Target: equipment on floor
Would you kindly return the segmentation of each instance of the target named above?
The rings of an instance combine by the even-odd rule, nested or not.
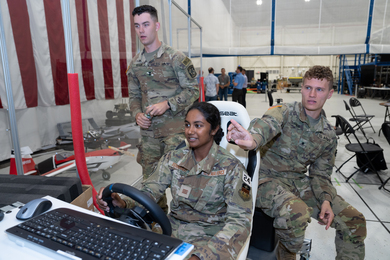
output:
[[[27,175],[33,175],[37,174],[49,177],[57,175],[65,171],[76,168],[75,154],[69,152],[59,152],[36,165],[30,154],[28,158],[23,158],[24,174]],[[102,171],[102,178],[109,181],[111,174],[107,170],[120,161],[123,155],[135,156],[126,150],[132,145],[121,142],[121,147],[117,148],[109,146],[108,148],[85,153],[85,158],[89,172],[96,172],[100,170]],[[15,159],[11,156],[10,169],[10,175],[17,175],[15,163]],[[29,148],[28,149],[23,149],[27,151]]]
[[[118,146],[121,140],[127,143],[131,143],[135,147],[140,141],[141,136],[139,126],[134,122],[119,125],[115,126],[99,127],[96,123],[93,118],[88,118],[82,121],[83,123],[83,129],[90,129],[83,132],[84,142],[85,149],[94,149],[101,148],[105,145]],[[57,124],[57,128],[59,132],[59,135],[56,140],[57,148],[66,150],[70,151],[73,150],[73,139],[71,126],[71,122],[63,122]]]

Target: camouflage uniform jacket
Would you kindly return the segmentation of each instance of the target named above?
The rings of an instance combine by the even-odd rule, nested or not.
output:
[[[199,231],[203,229],[216,229],[215,233],[211,234],[211,238],[207,243],[207,247],[193,253],[201,259],[235,259],[249,235],[252,215],[252,199],[250,188],[242,192],[246,184],[245,178],[249,177],[240,161],[220,146],[214,143],[207,157],[196,163],[191,149],[187,147],[177,150],[170,151],[161,158],[153,174],[144,182],[142,190],[157,201],[167,188],[171,187],[172,196],[170,217],[182,225],[194,223],[199,227]]]
[[[199,90],[196,78],[196,73],[193,65],[190,59],[181,52],[175,50],[169,46],[162,43],[160,49],[151,61],[147,62],[144,54],[145,50],[137,54],[132,60],[127,71],[128,79],[130,109],[134,118],[137,113],[144,112],[148,106],[167,100],[171,108],[166,111],[163,115],[153,117],[151,126],[148,130],[141,129],[141,135],[157,138],[165,137],[171,134],[180,133],[184,133],[184,124],[185,114],[187,110],[199,97]]]
[[[310,126],[309,120],[306,115],[305,111],[300,102],[285,104],[272,107],[263,115],[262,119],[254,119],[251,123],[248,129],[252,135],[258,147],[261,147],[261,160],[259,184],[269,181],[269,178],[278,178],[288,180],[293,183],[293,179],[301,179],[306,177],[307,168],[309,165],[309,181],[315,197],[321,204],[325,199],[332,203],[333,198],[337,195],[336,191],[331,182],[331,177],[337,145],[337,139],[333,128],[326,118],[323,110],[321,114],[319,122],[314,126]]]

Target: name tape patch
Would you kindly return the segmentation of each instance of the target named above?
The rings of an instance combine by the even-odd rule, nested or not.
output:
[[[186,185],[182,185],[178,194],[180,196],[186,198],[188,198],[192,188]]]

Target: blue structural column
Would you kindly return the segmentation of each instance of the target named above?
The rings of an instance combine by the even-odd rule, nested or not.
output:
[[[274,55],[274,51],[275,37],[275,9],[276,11],[275,4],[276,0],[272,0],[272,10],[271,27],[271,55]]]
[[[341,56],[343,57],[342,66],[342,73],[341,77],[342,77],[341,85],[341,89],[342,93],[340,94],[344,94],[344,86],[345,82],[344,81],[345,71],[344,66],[345,68],[345,60],[346,56],[345,55]]]
[[[188,19],[187,17],[188,21],[188,57],[191,58],[191,47],[192,49],[191,42],[191,0],[188,0]]]
[[[367,28],[367,34],[365,42],[366,46],[366,52],[368,55],[369,51],[369,42],[371,34],[372,20],[373,13],[374,3],[375,0],[370,0],[370,5],[368,21]]]
[[[342,56],[344,55],[339,55],[339,66],[338,81],[338,87],[337,91],[339,95],[340,94],[341,88],[341,73],[342,71],[341,66]]]

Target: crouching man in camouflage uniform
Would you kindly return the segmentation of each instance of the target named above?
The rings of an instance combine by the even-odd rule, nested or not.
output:
[[[142,137],[137,160],[143,167],[143,179],[146,180],[152,173],[162,155],[173,149],[184,140],[184,127],[183,123],[186,110],[199,98],[199,91],[196,79],[196,73],[191,60],[182,53],[159,41],[158,37],[159,23],[156,9],[152,6],[144,5],[134,9],[132,13],[134,18],[135,30],[140,40],[144,46],[144,50],[136,55],[132,60],[127,71],[130,100],[130,109],[138,124],[141,128]],[[167,212],[166,199],[165,195],[158,204]]]
[[[280,241],[277,253],[279,260],[296,259],[296,254],[301,248],[304,240],[305,230],[312,216],[325,226],[326,231],[329,227],[337,229],[335,239],[337,255],[336,259],[364,259],[365,251],[364,240],[366,236],[366,222],[364,216],[337,194],[331,182],[331,176],[334,163],[337,140],[334,129],[328,121],[322,108],[325,103],[333,94],[333,77],[330,68],[319,66],[314,66],[304,74],[302,89],[302,102],[296,102],[272,107],[263,115],[262,119],[254,119],[247,131],[233,120],[227,136],[228,140],[233,139],[241,148],[250,150],[260,148],[262,157],[256,206],[260,208],[268,215],[275,218],[274,225],[278,237]],[[310,173],[306,176],[307,168]]]

